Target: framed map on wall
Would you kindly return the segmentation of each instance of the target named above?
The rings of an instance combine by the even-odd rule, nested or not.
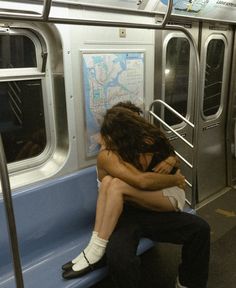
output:
[[[97,142],[99,135],[100,126],[102,122],[105,111],[116,103],[129,100],[140,107],[143,107],[144,99],[144,52],[125,52],[106,52],[102,53],[88,52],[82,52],[83,78],[83,89],[85,109],[85,121],[86,143],[86,153],[88,158],[97,154],[99,147]]]

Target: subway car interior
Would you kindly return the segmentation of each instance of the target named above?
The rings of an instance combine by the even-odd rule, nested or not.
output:
[[[236,15],[236,0],[75,0],[0,0],[0,172],[1,176],[0,195],[0,288],[109,288],[113,286],[106,266],[73,280],[67,281],[61,277],[61,265],[82,249],[88,241],[93,225],[97,198],[96,157],[99,150],[98,140],[100,127],[106,110],[120,101],[130,101],[141,108],[149,121],[159,126],[174,147],[181,162],[181,171],[186,177],[186,200],[185,211],[199,215],[211,225],[211,256],[208,288],[234,288],[236,281],[235,269],[236,265],[236,120],[236,47],[235,39]],[[170,244],[153,243],[150,239],[142,238],[137,251],[142,260],[142,287],[174,288],[180,256],[180,247]]]

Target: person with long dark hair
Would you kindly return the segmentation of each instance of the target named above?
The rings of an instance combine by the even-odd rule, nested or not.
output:
[[[90,241],[88,245],[81,254],[68,263],[63,266],[64,271],[63,278],[69,279],[83,275],[92,269],[99,267],[103,264],[104,255],[110,238],[113,232],[127,211],[134,211],[149,216],[151,215],[156,216],[158,222],[158,215],[186,215],[182,212],[185,201],[185,194],[183,189],[185,185],[184,177],[178,169],[178,162],[173,148],[162,132],[154,125],[150,123],[129,107],[122,107],[122,105],[117,105],[106,112],[103,123],[101,127],[101,150],[98,155],[97,159],[97,163],[99,190],[97,205],[95,227]],[[171,230],[171,226],[165,228]]]

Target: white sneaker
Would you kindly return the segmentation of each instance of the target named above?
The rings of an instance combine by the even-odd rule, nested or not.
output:
[[[185,286],[181,285],[179,281],[179,277],[177,277],[176,282],[175,288],[188,288]]]

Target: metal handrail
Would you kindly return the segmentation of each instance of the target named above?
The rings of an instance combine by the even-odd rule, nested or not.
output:
[[[64,5],[68,7],[70,5],[72,5],[74,7],[78,7],[84,9],[86,8],[87,9],[105,12],[125,13],[137,15],[150,15],[155,16],[164,14],[163,13],[161,14],[155,11],[138,10],[136,9],[120,7],[108,5],[99,4],[78,2],[73,1],[53,0],[53,4],[57,4],[55,5],[60,6]],[[168,13],[168,9],[167,7],[167,11],[166,15]]]
[[[194,145],[188,141],[180,134],[176,131],[169,125],[157,115],[152,111],[154,105],[157,104],[161,104],[171,111],[172,112],[179,118],[182,120],[194,129],[194,124],[184,117],[170,106],[162,100],[155,100],[150,106],[149,110],[149,114],[151,115],[164,125],[167,128],[171,131],[180,139],[192,149],[194,149]],[[189,162],[182,156],[178,153],[178,157],[179,155],[182,161],[183,160],[187,166],[189,166],[192,170],[193,166],[190,162]]]
[[[149,111],[150,114],[160,122],[167,128],[172,131],[175,135],[188,145],[189,147],[193,149],[195,147],[181,135],[177,132],[163,120],[152,111]],[[187,161],[184,157],[181,157],[182,160],[191,168],[193,168],[193,165]]]
[[[168,2],[167,11],[161,24],[162,27],[165,27],[167,22],[168,22],[169,19],[171,15],[173,6],[173,0],[168,0]]]
[[[184,142],[191,148],[194,148],[194,146],[170,126],[165,122],[158,116],[152,111],[153,105],[155,105],[155,103],[159,103],[166,107],[166,108],[172,112],[178,117],[186,123],[193,128],[194,128],[194,124],[192,123],[181,115],[181,114],[176,111],[170,106],[168,104],[161,100],[155,100],[151,105],[149,111],[150,109],[149,113],[158,120],[170,130],[178,137]]]
[[[38,14],[33,11],[19,11],[11,9],[2,13],[0,11],[0,19],[13,19],[18,20],[35,21],[51,22],[55,22],[59,23],[59,21],[54,19],[50,21],[49,16],[52,4],[61,5],[65,5],[67,6],[72,5],[78,9],[88,9],[96,11],[101,10],[99,11],[106,12],[110,12],[112,11],[116,13],[125,13],[132,14],[137,16],[146,15],[154,16],[158,15],[162,16],[164,20],[160,23],[157,23],[156,26],[163,28],[168,21],[171,15],[173,4],[173,0],[168,0],[167,10],[163,17],[163,13],[159,13],[151,11],[135,10],[133,9],[116,7],[108,5],[91,4],[71,1],[44,0],[42,14]],[[63,18],[69,21],[71,19]],[[91,18],[90,24],[92,20]],[[24,2],[27,3],[27,1]],[[21,3],[22,5],[22,0]]]
[[[184,117],[169,105],[162,100],[159,99],[152,102],[149,108],[149,114],[159,121],[162,124],[171,131],[194,151],[194,145],[188,141],[180,134],[176,131],[169,125],[160,117],[153,112],[152,110],[155,104],[159,104],[164,106],[193,129],[196,128],[194,124]],[[194,184],[193,186],[193,182],[195,185],[196,177],[196,167],[188,161],[181,155],[177,152],[175,150],[176,155],[190,168],[192,169],[192,180],[193,178],[192,184],[187,180],[185,178],[185,181],[190,188],[192,188],[192,199],[195,200],[195,196],[196,188]],[[186,200],[189,205],[196,204]]]
[[[15,279],[17,287],[18,288],[24,288],[24,284],[23,280],[22,271],[18,246],[17,234],[15,220],[13,207],[12,200],[10,184],[6,161],[2,140],[1,133],[0,136],[0,175],[2,190],[3,197],[4,201],[7,220],[8,228],[8,232],[10,237],[12,257],[13,257],[13,262],[15,275]]]

